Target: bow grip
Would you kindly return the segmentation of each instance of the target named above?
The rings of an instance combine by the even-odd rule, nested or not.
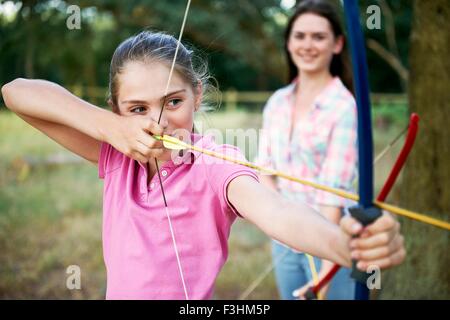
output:
[[[348,209],[352,217],[359,221],[364,227],[372,223],[382,215],[382,211],[378,208],[373,206],[366,208],[359,205],[348,208]],[[353,259],[352,264],[352,268],[351,277],[360,283],[365,285],[370,275],[367,272],[360,270],[356,267],[357,261]]]

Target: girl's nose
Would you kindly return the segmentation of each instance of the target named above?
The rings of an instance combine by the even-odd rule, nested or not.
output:
[[[305,37],[305,38],[302,43],[302,45],[305,49],[309,49],[312,48],[312,39],[309,37]]]
[[[159,120],[161,111],[160,109],[155,108],[147,115],[151,118],[150,119],[156,122]],[[165,113],[163,113],[159,122],[160,126],[164,127],[165,129],[168,125],[168,121],[164,114]]]
[[[164,114],[161,119],[160,124],[163,128],[167,128],[168,126],[168,121],[164,116]]]

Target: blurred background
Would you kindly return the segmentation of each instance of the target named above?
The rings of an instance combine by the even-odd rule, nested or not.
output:
[[[0,298],[33,298],[103,299],[105,294],[105,274],[101,244],[102,183],[97,177],[97,168],[73,156],[7,110],[0,98]],[[450,221],[450,153],[448,121],[450,117],[450,27],[450,7],[447,0],[374,0],[359,2],[363,26],[370,15],[366,10],[370,5],[378,5],[381,13],[381,29],[365,28],[374,126],[375,154],[379,153],[406,127],[411,112],[419,112],[421,119],[419,136],[405,170],[387,202]],[[126,38],[144,29],[163,30],[178,36],[186,1],[140,0],[51,1],[0,1],[0,86],[18,77],[47,79],[61,84],[77,95],[99,106],[106,107],[106,92],[110,60],[115,47]],[[182,40],[195,47],[198,54],[207,60],[212,74],[217,81],[221,96],[215,104],[216,110],[197,118],[209,128],[259,128],[261,124],[261,111],[270,93],[286,84],[287,71],[283,48],[283,31],[296,0],[193,0]],[[402,267],[383,273],[382,290],[376,294],[379,299],[450,299],[450,265],[448,232],[400,217],[407,241],[408,257]],[[247,290],[249,285],[270,267],[270,240],[253,226],[243,221],[237,221],[232,230],[229,259],[218,279],[216,289],[216,299],[279,299],[271,272],[252,290]],[[380,188],[387,176],[401,147],[401,142],[389,150],[375,168],[376,189]],[[66,289],[66,267],[77,264],[82,269],[82,290]],[[68,21],[77,9],[80,14],[79,26],[72,27]],[[255,155],[249,151],[246,156],[252,161]]]

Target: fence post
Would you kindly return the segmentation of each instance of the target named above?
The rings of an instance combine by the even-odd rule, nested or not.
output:
[[[225,105],[226,111],[235,111],[237,108],[238,95],[238,91],[232,88],[228,90],[225,95]]]

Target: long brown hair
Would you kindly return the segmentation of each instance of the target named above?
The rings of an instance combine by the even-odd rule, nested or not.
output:
[[[335,38],[340,36],[344,37],[344,45],[342,51],[338,54],[334,54],[330,66],[330,71],[331,75],[339,77],[349,91],[353,93],[354,92],[352,74],[350,70],[349,56],[346,48],[345,39],[341,22],[339,18],[337,8],[328,0],[303,0],[297,6],[294,13],[289,20],[285,33],[285,52],[288,64],[288,83],[292,82],[298,75],[298,69],[292,60],[287,47],[289,38],[294,24],[298,17],[306,13],[313,13],[322,17],[328,20],[331,26]]]

